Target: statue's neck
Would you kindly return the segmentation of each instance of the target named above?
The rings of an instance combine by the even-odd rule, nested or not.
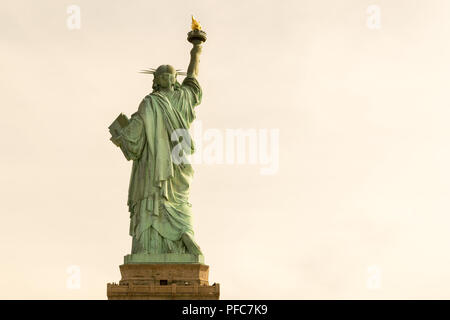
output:
[[[174,91],[174,89],[172,88],[160,88],[160,92],[166,93],[170,93]]]

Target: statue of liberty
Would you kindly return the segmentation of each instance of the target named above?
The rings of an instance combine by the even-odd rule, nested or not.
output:
[[[154,74],[153,91],[142,100],[137,111],[129,120],[122,113],[110,127],[111,139],[122,151],[127,160],[133,161],[128,194],[128,206],[130,214],[130,227],[129,232],[132,237],[132,254],[180,254],[203,255],[194,238],[191,207],[189,200],[189,187],[193,174],[192,165],[184,161],[176,161],[173,150],[180,144],[179,138],[186,139],[188,146],[186,153],[194,153],[194,146],[188,130],[195,117],[195,109],[202,101],[202,90],[197,79],[199,60],[202,48],[201,44],[206,40],[206,35],[193,18],[193,31],[189,32],[188,40],[193,44],[190,54],[190,62],[186,73],[180,72],[170,65],[162,65],[155,69],[151,69],[144,72]],[[181,84],[176,80],[179,74],[186,76]],[[178,132],[186,132],[180,137]]]

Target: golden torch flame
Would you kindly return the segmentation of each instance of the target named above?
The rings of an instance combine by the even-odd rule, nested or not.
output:
[[[197,20],[196,21],[193,15],[192,16],[192,24],[191,26],[192,30],[201,30],[201,26]]]

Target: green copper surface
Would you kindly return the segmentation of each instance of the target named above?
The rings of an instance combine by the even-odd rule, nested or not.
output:
[[[125,263],[165,262],[182,263],[203,263],[202,252],[195,240],[192,225],[192,207],[189,201],[189,189],[194,170],[190,164],[173,157],[173,151],[180,146],[181,139],[187,139],[190,143],[182,148],[187,154],[195,152],[194,143],[189,133],[190,125],[196,117],[195,109],[202,101],[202,89],[197,79],[199,59],[201,51],[201,40],[194,40],[187,75],[181,84],[177,80],[177,71],[171,65],[161,65],[154,74],[153,91],[142,100],[137,110],[129,119],[122,113],[109,128],[112,135],[111,141],[119,147],[126,159],[133,162],[128,193],[128,206],[130,214],[130,226],[129,233],[132,237],[132,254],[125,257]]]

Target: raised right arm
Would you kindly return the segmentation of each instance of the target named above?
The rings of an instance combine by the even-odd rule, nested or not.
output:
[[[196,77],[198,76],[198,68],[200,60],[200,56],[202,49],[201,42],[202,44],[201,40],[194,40],[193,44],[193,48],[191,49],[190,54],[191,56],[189,65],[187,71],[187,75],[195,78]]]

